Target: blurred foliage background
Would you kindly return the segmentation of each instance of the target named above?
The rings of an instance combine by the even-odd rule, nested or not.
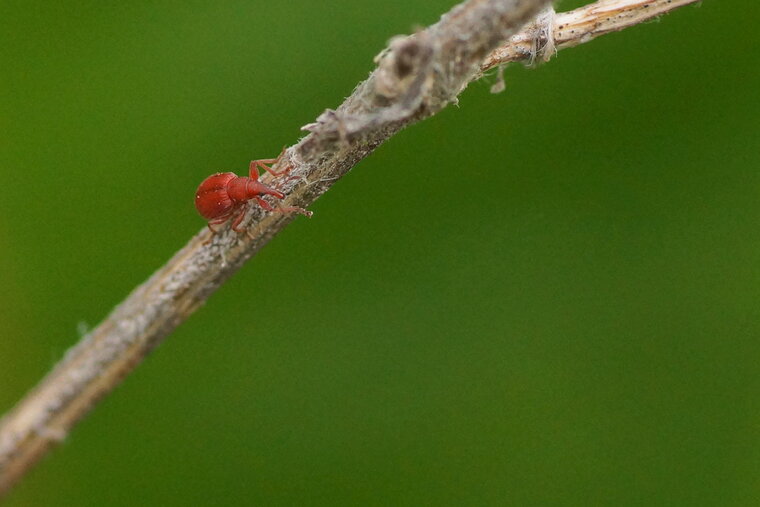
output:
[[[504,94],[488,93],[493,77],[469,86],[458,106],[403,132],[364,161],[313,206],[314,219],[299,218],[173,335],[14,491],[10,506],[323,504],[414,505],[756,505],[760,498],[760,234],[759,64],[756,29],[760,4],[725,0],[684,8],[660,20],[565,51],[538,69],[508,68]],[[390,37],[436,21],[455,2],[334,0],[102,3],[3,0],[0,11],[0,413],[8,409],[47,372],[86,327],[92,327],[204,225],[191,203],[197,183],[216,170],[244,172],[250,159],[274,156],[302,135],[298,128],[341,101],[373,67],[372,60]],[[585,2],[565,0],[557,8],[566,11]]]

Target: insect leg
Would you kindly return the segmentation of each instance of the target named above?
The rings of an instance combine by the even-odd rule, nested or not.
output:
[[[295,212],[303,215],[309,217],[313,216],[313,212],[306,210],[302,208],[293,206],[289,207],[278,207],[276,208],[270,205],[270,204],[260,197],[254,197],[261,207],[267,211],[285,213],[291,212]]]
[[[232,230],[238,233],[244,232],[244,229],[239,228],[239,226],[243,220],[245,216],[246,208],[245,206],[241,206],[234,219],[231,226]]]
[[[276,164],[281,160],[285,152],[285,146],[282,151],[278,157],[274,159],[260,159],[251,161],[249,168],[249,176],[254,180],[258,179],[259,175],[257,168],[261,168],[276,177],[288,173],[293,167],[289,165],[284,169],[279,171],[275,171],[266,164]]]

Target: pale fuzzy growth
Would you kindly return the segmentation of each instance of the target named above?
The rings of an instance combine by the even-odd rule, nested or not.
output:
[[[556,14],[555,10],[551,6],[538,16],[535,25],[535,33],[532,45],[532,53],[531,62],[535,61],[536,57],[540,56],[543,62],[548,62],[557,51],[555,44],[554,37],[554,25]]]

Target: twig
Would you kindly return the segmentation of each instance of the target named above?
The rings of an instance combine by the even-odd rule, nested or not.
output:
[[[247,261],[295,217],[286,214],[264,212],[253,206],[245,219],[257,223],[250,238],[226,229],[212,239],[206,227],[146,282],[140,286],[98,326],[69,351],[52,372],[0,421],[0,497],[5,493],[92,408],[99,399],[109,393],[153,349]],[[288,178],[275,182],[287,196],[282,205],[307,207],[375,148],[403,128],[440,111],[485,69],[510,61],[491,52],[550,4],[550,0],[469,0],[444,15],[438,23],[412,36],[396,38],[376,59],[378,67],[337,110],[326,110],[315,122],[303,128],[311,133],[284,152],[283,163],[293,167]],[[571,45],[574,39],[554,34],[558,46]],[[619,2],[602,1],[586,8],[601,7]],[[674,6],[693,2],[672,0]],[[490,66],[481,65],[489,53]],[[524,45],[522,40],[510,44]],[[535,26],[531,36],[536,40]]]
[[[497,66],[520,61],[533,61],[537,58],[547,61],[560,49],[572,47],[588,42],[599,36],[624,29],[650,20],[683,6],[696,3],[702,0],[602,0],[568,12],[555,14],[552,9],[517,34],[511,37],[509,41],[492,52],[484,61],[480,68],[484,72]]]

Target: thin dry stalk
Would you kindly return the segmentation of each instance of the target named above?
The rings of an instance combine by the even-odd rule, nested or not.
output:
[[[485,70],[509,61],[526,60],[524,48],[541,46],[542,25],[533,25],[497,51],[496,49],[550,4],[550,0],[468,0],[444,15],[438,23],[412,36],[395,38],[377,58],[378,67],[337,110],[326,110],[315,122],[303,128],[311,133],[285,151],[280,168],[289,163],[293,168],[289,178],[273,182],[266,176],[262,178],[288,195],[282,205],[308,207],[336,181],[383,142],[403,128],[440,111]],[[137,288],[98,326],[69,351],[52,372],[0,421],[0,498],[84,416],[104,396],[110,392],[153,349],[247,261],[295,217],[251,207],[246,220],[256,224],[250,237],[226,229],[212,239],[206,227],[146,282]],[[664,3],[674,8],[695,1],[645,2],[603,1],[554,18],[553,39],[558,48],[577,44],[595,36],[647,19],[635,12],[664,13]],[[616,24],[600,18],[616,4],[630,22]]]
[[[500,65],[515,62],[534,62],[537,58],[547,62],[558,50],[573,47],[590,41],[600,36],[652,20],[677,8],[696,3],[702,0],[601,0],[571,11],[556,14],[551,10],[538,17],[536,21],[511,38],[507,43],[494,50],[484,61],[480,67],[483,72]]]

